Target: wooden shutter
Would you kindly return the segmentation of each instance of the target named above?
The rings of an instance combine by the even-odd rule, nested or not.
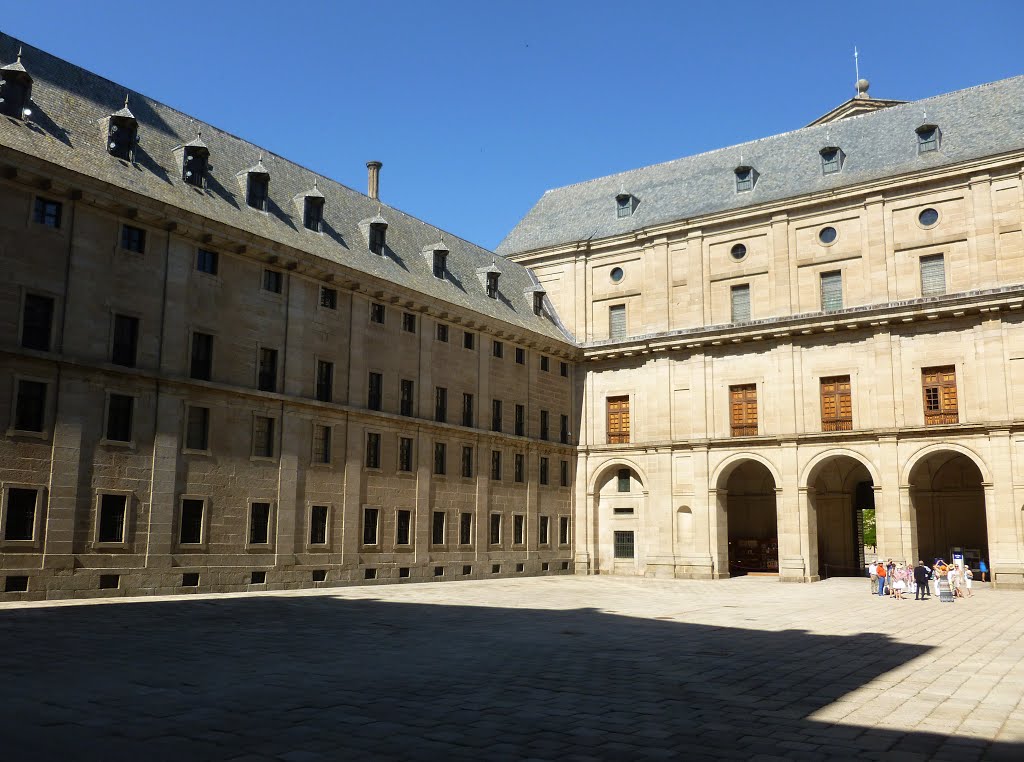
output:
[[[754,436],[758,435],[757,422],[757,393],[755,384],[729,386],[730,398],[730,419],[732,436]]]
[[[931,296],[942,295],[946,293],[944,258],[943,254],[920,257],[921,291],[921,296]]]
[[[958,398],[954,365],[934,368],[922,368],[923,397],[925,425],[937,425],[958,423]]]
[[[629,396],[607,397],[607,443],[628,443],[630,439],[630,421]]]
[[[852,430],[852,404],[850,376],[821,378],[821,402],[822,430],[827,432],[832,431],[845,431]]]
[[[744,322],[751,320],[750,297],[750,288],[748,284],[736,286],[731,287],[731,322]]]
[[[614,305],[609,308],[609,337],[613,339],[618,339],[625,338],[627,334],[626,327],[626,309],[625,305]]]
[[[840,271],[821,273],[820,279],[821,299],[821,307],[823,311],[834,311],[843,309],[842,286],[842,275]]]

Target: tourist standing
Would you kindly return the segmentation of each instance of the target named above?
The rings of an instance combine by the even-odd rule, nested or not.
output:
[[[965,597],[973,597],[972,589],[973,573],[969,566],[965,566],[962,573],[963,577],[963,582]]]
[[[988,568],[986,563],[984,559],[981,559],[979,566],[979,571],[981,574],[981,582],[987,582],[986,577],[988,572]]]
[[[877,590],[877,595],[882,597],[885,593],[886,574],[887,574],[885,565],[880,561],[879,561],[876,568],[876,576],[878,585]]]
[[[877,575],[876,571],[878,562],[877,560],[874,562],[869,562],[867,565],[867,569],[869,577],[871,594],[876,594],[877,590]]]
[[[925,565],[922,559],[914,569],[914,577],[916,585],[915,600],[926,600],[929,596],[929,589],[928,585],[929,573],[929,569]]]

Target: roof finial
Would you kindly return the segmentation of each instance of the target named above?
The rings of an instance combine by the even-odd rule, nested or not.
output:
[[[314,178],[314,189],[317,189],[318,187],[318,178]]]
[[[130,95],[126,92],[124,104],[124,108],[128,108],[129,96]]]
[[[859,54],[856,45],[854,49],[855,69],[855,81],[859,82],[860,78],[859,71]]]
[[[19,47],[17,55],[17,62],[20,63],[22,58],[23,48],[19,43]]]
[[[855,88],[857,92],[855,97],[859,99],[868,99],[871,97],[868,93],[869,81],[860,77],[859,70],[859,53],[855,45],[854,53],[855,65],[855,74],[857,78],[855,84]]]

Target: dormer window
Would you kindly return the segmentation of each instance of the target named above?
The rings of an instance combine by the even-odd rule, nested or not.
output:
[[[633,195],[624,192],[616,195],[616,210],[618,219],[631,216],[635,209],[637,200]]]
[[[545,294],[543,291],[535,291],[533,294],[533,310],[534,314],[539,316],[542,315],[544,298]]]
[[[323,215],[325,200],[322,196],[306,196],[304,200],[303,221],[304,227],[315,232],[321,232],[323,223]]]
[[[745,192],[752,191],[756,183],[757,177],[757,172],[752,167],[746,166],[740,166],[735,169],[736,187],[736,192]]]
[[[195,187],[201,188],[205,187],[208,168],[209,149],[198,140],[184,146],[182,166],[182,178],[184,182]]]
[[[449,252],[447,250],[439,249],[434,249],[433,254],[432,269],[434,278],[444,279],[447,271],[446,261]]]
[[[823,174],[831,174],[841,172],[844,155],[840,149],[836,147],[825,147],[820,152],[822,163],[822,168]]]
[[[386,223],[375,222],[370,224],[369,233],[369,248],[371,252],[377,255],[383,255],[385,250],[386,242],[386,233],[387,227]]]
[[[24,119],[31,115],[31,111],[28,107],[31,96],[32,78],[21,63],[21,50],[19,50],[16,62],[0,68],[0,114],[17,119]]]
[[[107,148],[109,154],[119,159],[130,162],[134,161],[134,150],[137,142],[138,122],[128,107],[128,99],[126,95],[124,107],[110,116],[108,121]]]
[[[249,171],[247,181],[246,203],[251,207],[260,211],[267,211],[269,192],[269,174],[265,172]]]
[[[941,135],[938,126],[929,124],[919,126],[916,131],[918,139],[918,150],[919,154],[938,150]]]
[[[499,273],[495,272],[488,272],[486,280],[486,291],[488,298],[497,299],[498,291],[498,285]]]

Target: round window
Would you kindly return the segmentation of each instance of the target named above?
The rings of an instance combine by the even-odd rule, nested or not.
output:
[[[747,250],[745,245],[741,243],[736,243],[731,249],[730,253],[733,259],[737,260],[741,260],[746,256]]]
[[[939,214],[937,210],[933,208],[926,208],[920,212],[918,219],[921,225],[925,227],[930,227],[936,224],[939,218]]]
[[[620,267],[616,267],[611,270],[610,275],[611,280],[615,283],[619,283],[623,279],[624,275],[624,271]]]
[[[831,244],[837,239],[837,232],[835,228],[830,226],[828,226],[821,229],[818,236],[821,243],[826,244]]]

